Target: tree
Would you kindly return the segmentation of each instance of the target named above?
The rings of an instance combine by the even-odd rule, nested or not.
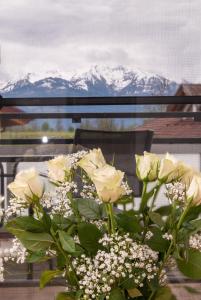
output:
[[[83,129],[93,129],[94,127],[92,123],[89,119],[84,119],[86,120],[82,121],[80,128]]]
[[[56,126],[56,130],[59,131],[63,131],[62,119],[61,121],[61,119],[57,119]]]
[[[69,126],[68,129],[69,132],[74,132],[75,130],[73,126]]]
[[[118,130],[118,127],[114,120],[115,119],[98,119],[97,122],[97,126],[96,124],[97,129],[104,130],[114,131]]]
[[[47,131],[51,128],[50,127],[48,122],[44,122],[41,127],[41,130],[43,131]]]

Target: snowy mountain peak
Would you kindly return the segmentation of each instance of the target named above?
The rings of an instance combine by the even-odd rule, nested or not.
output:
[[[95,96],[122,96],[131,95],[135,96],[156,95],[171,95],[175,93],[176,83],[172,82],[161,76],[149,73],[128,69],[122,66],[113,67],[103,66],[94,66],[89,69],[89,71],[71,76],[66,73],[58,71],[50,71],[38,74],[33,73],[29,73],[18,81],[11,81],[6,84],[0,85],[0,92],[4,96],[16,97],[29,96]]]
[[[34,83],[40,80],[42,80],[48,78],[60,78],[64,79],[69,80],[72,76],[66,73],[59,70],[50,70],[48,71],[36,73],[34,72],[25,74],[21,79],[17,80],[18,81],[24,79],[22,80],[27,80],[32,83]]]
[[[146,82],[151,78],[155,77],[156,78],[161,79],[163,78],[159,76],[152,73],[145,72],[139,71],[141,70],[133,71],[128,69],[122,66],[113,67],[103,66],[97,66],[97,65],[92,67],[89,71],[82,74],[76,75],[72,78],[74,82],[76,82],[77,86],[82,87],[87,90],[87,82],[92,82],[93,84],[97,81],[103,80],[107,83],[106,84],[118,91],[125,87],[134,81],[138,81],[143,80]]]

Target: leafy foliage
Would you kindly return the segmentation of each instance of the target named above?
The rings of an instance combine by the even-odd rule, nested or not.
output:
[[[135,215],[131,216],[125,212],[124,213],[118,214],[116,217],[117,223],[120,228],[124,229],[125,232],[136,233],[136,232],[140,232],[142,231],[142,227],[140,226],[139,221]]]
[[[51,246],[54,242],[50,234],[43,232],[45,233],[39,233],[23,232],[22,234],[18,235],[18,237],[19,239],[26,248],[31,251],[37,251],[44,250]]]
[[[58,233],[59,233],[59,236],[61,244],[63,249],[69,253],[74,253],[76,251],[75,244],[75,243],[72,237],[65,232],[60,230]]]
[[[102,235],[99,229],[93,224],[83,222],[78,224],[78,234],[81,245],[84,248],[91,254],[95,254],[100,247],[100,245],[98,242]]]
[[[59,270],[51,270],[47,271],[44,271],[41,276],[40,279],[40,288],[44,288],[50,281],[56,277],[63,275],[61,274],[63,273]]]
[[[156,227],[153,227],[149,229],[153,234],[153,235],[147,242],[147,243],[153,250],[163,252],[167,251],[169,246],[170,242],[162,237],[162,233],[160,229]]]
[[[45,271],[41,274],[40,283],[41,288],[45,287],[50,281],[58,277],[64,277],[70,290],[58,294],[56,300],[78,300],[91,299],[92,295],[94,300],[126,300],[130,299],[143,300],[176,300],[168,286],[163,286],[165,268],[172,256],[176,260],[179,270],[186,276],[193,279],[201,279],[201,204],[200,206],[201,188],[197,186],[192,196],[188,196],[187,186],[183,184],[179,174],[184,172],[185,165],[176,162],[169,154],[162,160],[156,155],[145,152],[142,156],[137,155],[137,175],[143,183],[143,190],[139,208],[121,211],[118,205],[126,205],[134,202],[134,193],[123,179],[123,172],[106,163],[100,149],[95,149],[88,153],[81,153],[57,157],[49,163],[49,180],[56,186],[53,196],[42,195],[43,191],[43,185],[37,176],[36,172],[32,170],[33,182],[26,181],[26,172],[21,178],[24,187],[11,202],[15,216],[7,221],[6,229],[18,239],[14,249],[22,248],[21,252],[22,256],[16,259],[32,263],[38,263],[56,258],[56,269]],[[157,196],[160,188],[166,186],[166,194],[170,204],[162,207],[157,207]],[[19,210],[30,206],[34,215],[28,216],[18,216]],[[194,185],[201,182],[201,176],[191,170],[194,177]],[[15,194],[16,190],[17,179],[12,189]],[[30,190],[30,185],[39,191]],[[29,190],[29,197],[25,194]],[[193,198],[198,195],[198,200]],[[0,276],[2,271],[0,264]],[[190,170],[187,166],[186,172]]]
[[[180,271],[186,276],[193,279],[201,279],[201,266],[200,261],[201,263],[201,252],[197,250],[190,249],[188,253],[188,257],[187,260],[177,260],[177,264]]]
[[[76,199],[77,206],[79,211],[80,215],[88,219],[95,220],[97,220],[102,218],[102,213],[100,205],[99,205],[92,199]]]

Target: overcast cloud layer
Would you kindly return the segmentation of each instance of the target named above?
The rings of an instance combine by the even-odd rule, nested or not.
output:
[[[0,0],[0,39],[1,51],[0,80],[6,80],[13,77],[19,77],[30,72],[42,72],[52,70],[60,70],[68,73],[81,72],[88,69],[93,65],[123,65],[133,69],[137,68],[143,71],[149,71],[161,74],[167,77],[178,81],[185,80],[193,82],[201,82],[201,0],[78,0]]]

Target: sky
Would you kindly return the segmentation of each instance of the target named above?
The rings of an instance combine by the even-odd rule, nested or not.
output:
[[[177,82],[186,81],[197,83],[201,83],[201,0],[78,0],[0,0],[0,43],[1,49],[0,82],[15,78],[19,78],[28,73],[44,73],[48,71],[57,71],[71,74],[83,72],[95,65],[117,66],[121,65],[133,70],[138,69],[144,71],[157,73]]]

